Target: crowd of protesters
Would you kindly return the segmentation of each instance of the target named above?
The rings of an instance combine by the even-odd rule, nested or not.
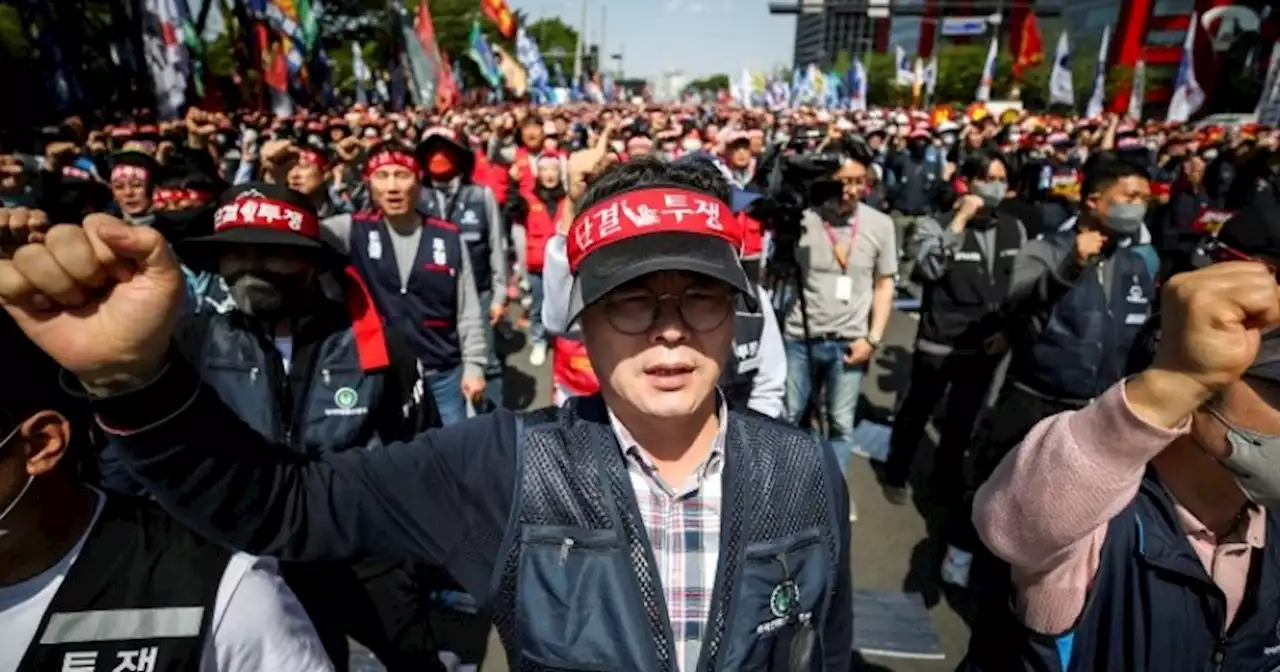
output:
[[[0,135],[0,296],[7,375],[0,406],[0,671],[346,670],[353,639],[393,672],[478,666],[492,625],[514,670],[849,670],[853,644],[849,474],[862,381],[898,308],[919,304],[910,381],[896,405],[881,494],[901,506],[921,487],[947,512],[940,579],[972,592],[980,613],[962,670],[1264,670],[1280,664],[1280,573],[1272,507],[1280,494],[1280,292],[1280,131],[1251,123],[1226,127],[1059,117],[1020,111],[743,109],[717,105],[584,105],[389,112],[374,106],[288,117],[191,109],[182,119],[80,120]],[[529,365],[546,371],[554,407],[522,412],[505,381],[509,340],[527,333]],[[827,161],[788,218],[775,190],[779,156]],[[932,466],[916,478],[916,454],[943,399]]]

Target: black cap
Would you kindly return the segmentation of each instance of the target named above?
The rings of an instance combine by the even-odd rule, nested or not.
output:
[[[317,211],[305,195],[281,185],[265,183],[248,183],[232,187],[223,194],[214,218],[212,235],[187,239],[186,243],[203,245],[224,244],[281,245],[323,251],[334,251],[323,241]]]
[[[1273,204],[1250,207],[1236,212],[1222,226],[1217,235],[1217,241],[1237,251],[1247,255],[1272,260],[1280,260],[1280,206]]]

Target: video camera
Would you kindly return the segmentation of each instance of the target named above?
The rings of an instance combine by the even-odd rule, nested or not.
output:
[[[829,210],[841,199],[843,185],[833,177],[845,162],[852,160],[868,164],[873,153],[860,136],[847,135],[839,140],[829,143],[818,152],[795,153],[790,146],[776,143],[769,147],[758,162],[755,174],[747,189],[762,195],[748,208],[748,214],[774,233],[775,253],[772,263],[794,261],[794,248],[801,235],[801,218],[806,209]]]

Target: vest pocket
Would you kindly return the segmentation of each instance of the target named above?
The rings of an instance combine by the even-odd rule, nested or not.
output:
[[[818,639],[828,586],[830,564],[821,529],[815,527],[775,540],[747,545],[738,587],[731,636],[725,638],[730,643],[724,661],[726,669],[762,670],[767,669],[789,670],[789,662],[820,657],[820,643]]]
[[[522,529],[516,613],[522,655],[532,662],[559,669],[601,671],[639,669],[624,661],[632,656],[621,653],[633,647],[624,640],[650,642],[638,597],[627,599],[634,591],[630,578],[631,568],[618,532],[614,530],[596,530],[565,526],[526,525]]]

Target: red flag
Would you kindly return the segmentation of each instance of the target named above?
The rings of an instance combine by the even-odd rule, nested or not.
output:
[[[437,107],[441,110],[447,110],[459,104],[461,96],[452,69],[449,58],[442,50],[440,54],[440,74],[437,89]]]
[[[1030,10],[1024,14],[1024,19],[1021,25],[1016,55],[1012,70],[1014,79],[1018,80],[1026,70],[1042,63],[1044,56],[1043,43],[1034,12]]]
[[[512,39],[516,32],[516,17],[509,7],[506,0],[481,0],[483,14],[495,23],[500,34],[507,39]]]
[[[436,53],[436,49],[433,22],[429,10],[427,0],[421,0],[418,6],[418,14],[415,24],[416,31],[424,49],[429,54]]]

